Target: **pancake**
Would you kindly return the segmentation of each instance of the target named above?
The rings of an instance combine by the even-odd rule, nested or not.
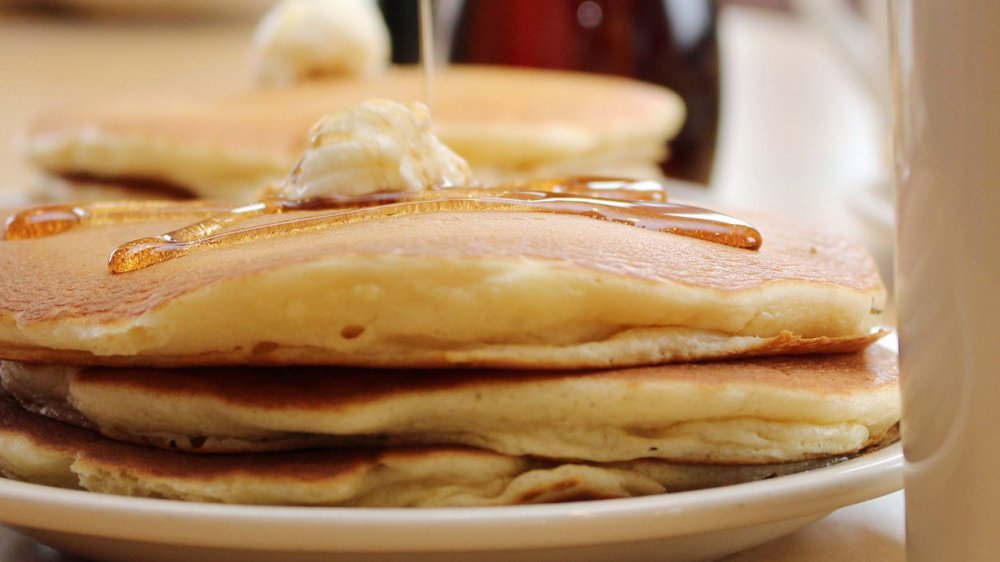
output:
[[[790,357],[579,372],[440,371],[301,368],[116,369],[1,363],[0,376],[6,389],[32,411],[96,430],[116,439],[198,452],[251,451],[362,444],[468,445],[512,455],[603,462],[656,458],[678,462],[764,464],[851,454],[884,440],[899,419],[897,355],[881,346],[873,346],[864,352],[813,357]]]
[[[0,476],[40,484],[112,494],[195,501],[255,504],[404,507],[505,505],[629,497],[751,481],[806,470],[845,460],[844,456],[802,463],[765,466],[734,467],[707,465],[681,465],[649,460],[609,465],[557,463],[507,456],[482,450],[438,447],[399,449],[315,449],[295,452],[215,455],[192,455],[115,442],[92,432],[22,411],[11,398],[0,395]]]
[[[215,247],[124,274],[109,274],[106,257],[121,243],[187,226],[192,218],[76,228],[51,237],[0,241],[0,359],[48,363],[164,366],[238,364],[290,365],[301,364],[425,367],[466,365],[519,368],[592,368],[762,354],[859,350],[871,342],[886,295],[874,262],[862,247],[837,235],[790,220],[762,214],[740,213],[763,233],[764,247],[755,251],[580,216],[510,212],[433,212],[351,223],[332,228]],[[280,216],[310,216],[304,211]]]
[[[27,157],[47,174],[113,182],[120,179],[145,180],[199,197],[242,202],[252,200],[260,190],[284,177],[302,154],[307,141],[305,134],[320,117],[368,99],[379,98],[408,101],[425,99],[423,74],[418,68],[395,67],[376,77],[313,80],[290,87],[238,92],[213,100],[180,102],[168,100],[131,101],[40,117],[29,135]],[[435,74],[433,108],[437,133],[441,140],[469,161],[480,180],[488,182],[554,175],[630,175],[642,178],[661,177],[656,163],[664,157],[666,141],[677,133],[685,115],[679,96],[659,86],[623,78],[557,71],[467,66],[452,66]]]

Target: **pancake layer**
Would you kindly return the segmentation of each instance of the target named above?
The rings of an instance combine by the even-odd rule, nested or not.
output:
[[[82,174],[101,179],[145,178],[185,188],[196,196],[235,201],[250,201],[263,187],[286,176],[304,150],[307,130],[323,116],[368,99],[380,98],[406,102],[424,99],[423,75],[418,69],[398,67],[373,78],[315,80],[289,87],[237,93],[213,101],[183,103],[162,100],[112,105],[104,110],[91,108],[42,118],[31,133],[28,155],[35,164],[52,175]],[[452,66],[435,74],[433,111],[437,135],[471,164],[485,180],[536,177],[542,174],[622,174],[625,169],[644,173],[640,177],[659,177],[656,162],[663,157],[667,140],[677,132],[684,118],[684,106],[676,94],[659,86],[621,78],[576,73],[494,67]]]
[[[230,364],[336,364],[378,366],[443,366],[466,365],[526,368],[589,368],[760,354],[857,350],[869,344],[886,296],[874,262],[862,247],[839,236],[768,215],[740,213],[764,234],[760,251],[743,250],[700,240],[581,217],[538,213],[453,212],[410,215],[214,248],[125,274],[111,275],[105,265],[109,253],[126,241],[170,231],[193,221],[156,221],[77,229],[41,239],[0,241],[0,358],[49,363],[168,366]]]
[[[402,507],[506,505],[626,497],[738,483],[802,471],[845,460],[842,456],[804,463],[743,467],[680,465],[654,461],[600,465],[545,462],[472,449],[434,447],[402,449],[316,449],[296,452],[231,455],[192,455],[115,442],[91,432],[25,412],[9,397],[0,396],[0,475],[28,482],[114,494],[195,501],[255,504]]]
[[[1,363],[0,376],[6,389],[31,411],[100,431],[113,438],[169,448],[203,452],[271,450],[333,445],[384,444],[468,445],[517,456],[603,462],[656,458],[679,462],[763,464],[851,454],[887,439],[900,417],[896,355],[880,345],[860,353],[807,357],[789,357],[581,372],[436,371],[305,368],[116,369]]]

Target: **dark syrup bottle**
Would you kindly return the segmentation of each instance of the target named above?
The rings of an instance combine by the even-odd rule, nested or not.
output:
[[[453,32],[451,62],[507,65],[574,70],[627,76],[663,85],[676,91],[686,102],[688,115],[680,134],[670,142],[670,158],[661,166],[667,176],[703,183],[709,183],[715,150],[719,113],[719,69],[715,2],[710,0],[465,0]]]
[[[379,6],[391,37],[391,59],[393,64],[418,64],[420,60],[419,2],[415,0],[379,0]]]

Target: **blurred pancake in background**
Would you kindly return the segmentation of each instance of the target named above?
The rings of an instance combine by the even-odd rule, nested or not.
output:
[[[29,133],[26,156],[49,177],[71,183],[137,186],[162,190],[162,194],[244,202],[253,199],[265,186],[286,176],[305,147],[305,133],[321,117],[366,99],[381,98],[408,101],[426,98],[423,73],[417,68],[393,67],[374,77],[341,77],[311,80],[286,87],[265,88],[236,93],[209,101],[131,102],[42,115]],[[676,134],[684,120],[684,107],[679,97],[666,88],[629,79],[577,73],[494,67],[452,66],[435,73],[431,103],[436,133],[442,141],[468,160],[478,178],[487,183],[557,175],[613,175],[617,177],[659,178],[658,164],[666,155],[667,141]]]

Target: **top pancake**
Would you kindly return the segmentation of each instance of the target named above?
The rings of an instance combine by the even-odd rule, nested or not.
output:
[[[741,214],[763,233],[764,246],[754,251],[582,217],[538,213],[454,212],[418,214],[349,224],[330,229],[210,249],[125,274],[109,274],[106,259],[120,243],[165,232],[193,222],[185,219],[81,228],[50,237],[0,242],[0,358],[83,364],[141,364],[165,366],[209,364],[335,364],[395,366],[464,365],[563,368],[627,365],[765,353],[857,349],[866,345],[885,296],[875,265],[863,248],[839,236],[771,215]]]
[[[269,183],[286,175],[304,150],[309,128],[323,116],[368,99],[381,98],[407,102],[426,98],[421,70],[396,66],[378,77],[310,81],[291,87],[242,92],[204,103],[151,100],[44,116],[35,124],[27,150],[33,162],[50,173],[97,178],[153,180],[185,189],[198,196],[217,199],[248,200]],[[673,92],[659,86],[621,78],[568,72],[454,65],[435,74],[432,110],[437,135],[487,177],[497,169],[531,169],[559,162],[576,163],[575,174],[594,173],[593,164],[616,164],[618,176],[641,164],[655,173],[655,162],[662,157],[666,140],[675,135],[684,118],[683,104]]]

